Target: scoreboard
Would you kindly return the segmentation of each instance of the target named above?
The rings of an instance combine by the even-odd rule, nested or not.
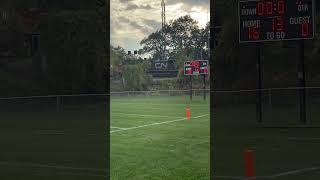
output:
[[[199,75],[208,74],[208,60],[193,60],[191,61],[186,61],[184,64],[184,75]]]
[[[239,39],[240,43],[251,42],[271,41],[288,40],[310,39],[314,39],[314,19],[315,7],[314,0],[239,0]]]

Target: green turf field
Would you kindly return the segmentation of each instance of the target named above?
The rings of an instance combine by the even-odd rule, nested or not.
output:
[[[111,97],[111,162],[111,180],[124,180],[129,179],[140,180],[144,179],[161,180],[208,180],[210,172],[210,159],[209,138],[210,134],[209,117],[209,96],[205,102],[200,96],[195,97],[190,105],[191,109],[191,117],[190,121],[185,120],[185,108],[188,103],[183,96],[141,96],[139,97]]]
[[[107,146],[103,130],[104,130],[106,111],[102,109],[92,110],[82,109],[57,113],[53,111],[49,112],[40,111],[38,112],[1,112],[0,127],[0,180],[78,180],[99,179],[103,180],[106,173],[106,167],[105,150]]]
[[[230,108],[216,108],[214,115],[214,140],[214,166],[216,179],[243,179],[244,175],[244,162],[243,153],[244,149],[249,148],[255,150],[256,175],[258,179],[294,180],[306,179],[311,180],[320,179],[320,133],[319,128],[264,128],[257,126],[255,119],[255,105],[240,105]],[[298,121],[297,112],[292,109],[282,109],[273,114],[279,121],[292,122]],[[316,115],[312,116],[313,122],[316,121]],[[266,121],[268,116],[264,116]],[[287,116],[283,114],[292,114]],[[286,118],[281,119],[280,117]]]
[[[205,102],[201,96],[196,96],[191,102],[183,96],[127,96],[127,97],[111,97],[111,160],[111,179],[115,180],[130,179],[161,179],[178,180],[209,179],[210,156],[209,137],[210,133],[209,120],[209,96]],[[104,138],[104,129],[106,112],[103,105],[99,108],[91,107],[80,110],[72,109],[63,112],[47,111],[21,112],[1,112],[0,141],[0,179],[7,180],[40,180],[44,179],[53,180],[70,180],[105,179],[106,167],[105,150],[107,143]],[[263,128],[256,124],[255,105],[238,105],[216,108],[213,115],[214,153],[213,164],[215,179],[243,179],[244,173],[243,151],[247,148],[255,150],[257,179],[294,180],[306,179],[311,180],[318,180],[320,176],[320,137],[319,128]],[[287,108],[274,106],[272,117],[265,112],[263,116],[265,122],[284,124],[292,123],[297,124],[298,120],[296,108]],[[313,105],[308,119],[312,122],[311,127],[315,127],[319,121],[317,107]],[[185,120],[185,110],[186,104],[190,104],[192,117],[190,121]]]

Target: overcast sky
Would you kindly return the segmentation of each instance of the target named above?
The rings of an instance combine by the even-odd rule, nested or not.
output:
[[[119,46],[123,47],[127,51],[132,50],[130,51],[136,50],[141,48],[139,43],[142,39],[150,34],[155,31],[161,28],[161,0],[111,0],[110,8],[111,8],[110,26],[111,38],[111,44],[114,46]],[[210,0],[166,0],[166,21],[168,22],[171,20],[187,14],[199,22],[199,27],[204,27],[209,20],[209,12]]]

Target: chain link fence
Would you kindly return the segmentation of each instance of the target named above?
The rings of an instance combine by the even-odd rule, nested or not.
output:
[[[273,126],[308,125],[316,127],[316,126],[320,125],[320,114],[319,110],[320,106],[320,87],[310,87],[302,88],[295,87],[291,88],[272,88],[257,90],[220,91],[213,91],[215,105],[217,109],[216,112],[219,113],[219,109],[226,109],[233,110],[239,113],[244,113],[249,119],[243,120],[251,124],[255,124],[259,122],[259,115],[258,117],[259,109],[259,92],[261,95],[261,124]],[[306,122],[304,123],[301,119],[301,112],[303,105],[301,99],[301,94],[304,89],[305,93],[305,114]]]
[[[0,98],[0,112],[60,112],[66,111],[93,110],[101,110],[106,107],[107,99],[107,94],[84,94],[82,95],[61,95],[41,96],[19,97]]]
[[[161,97],[165,98],[167,97],[171,97],[171,98],[184,96],[185,97],[199,99],[203,98],[204,100],[208,100],[209,102],[210,93],[210,89],[200,89],[180,90],[175,90],[171,89],[173,90],[165,90],[145,91],[129,91],[115,92],[111,92],[111,99],[120,99],[122,98],[126,100],[131,100],[129,99],[138,97],[142,98],[145,98],[146,100],[149,98],[154,98]]]

